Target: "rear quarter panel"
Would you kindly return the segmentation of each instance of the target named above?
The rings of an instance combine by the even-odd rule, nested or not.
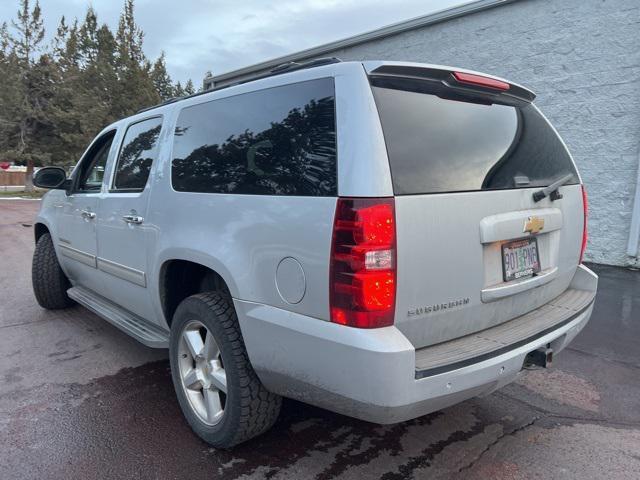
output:
[[[344,63],[281,75],[195,97],[172,107],[170,112],[164,111],[169,133],[162,141],[157,173],[153,178],[148,216],[144,223],[153,227],[149,248],[152,296],[156,299],[157,315],[162,316],[158,279],[164,262],[173,259],[190,260],[210,267],[223,277],[234,299],[268,305],[323,320],[329,320],[329,258],[336,197],[275,196],[176,192],[171,185],[171,172],[173,132],[180,111],[190,105],[275,86],[332,76],[335,82],[339,195],[362,196],[392,196],[390,175],[377,112],[363,67],[358,63]],[[278,265],[286,257],[294,257],[304,270],[305,293],[300,303],[287,303],[279,294],[275,278]]]

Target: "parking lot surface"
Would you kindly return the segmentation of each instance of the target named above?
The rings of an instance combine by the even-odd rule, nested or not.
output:
[[[593,266],[601,279],[592,321],[571,345],[555,358],[552,369],[524,372],[518,381],[486,397],[475,399],[415,420],[391,426],[369,424],[292,401],[285,401],[281,417],[273,430],[230,451],[214,450],[194,436],[182,417],[173,390],[165,351],[146,348],[82,307],[53,312],[40,309],[31,290],[30,266],[33,249],[33,220],[39,201],[0,200],[0,479],[27,478],[68,479],[119,478],[306,478],[325,479],[484,478],[507,479],[570,478],[640,478],[640,272],[610,267]]]

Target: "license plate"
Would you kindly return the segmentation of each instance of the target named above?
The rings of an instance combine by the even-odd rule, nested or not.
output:
[[[502,244],[503,274],[504,281],[507,282],[532,276],[540,271],[540,263],[538,253],[537,239],[533,238],[528,238]]]

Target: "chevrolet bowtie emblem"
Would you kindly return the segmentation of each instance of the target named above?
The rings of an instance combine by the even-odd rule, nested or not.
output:
[[[524,225],[524,229],[523,232],[528,232],[532,234],[536,234],[544,229],[544,219],[539,217],[533,216],[529,216]]]

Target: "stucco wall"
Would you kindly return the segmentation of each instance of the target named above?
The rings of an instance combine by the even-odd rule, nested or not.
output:
[[[557,128],[572,152],[588,190],[590,202],[590,237],[586,258],[594,262],[619,265],[640,265],[637,259],[626,255],[633,200],[637,178],[640,141],[640,2],[636,0],[520,0],[513,3],[420,29],[326,54],[346,60],[373,59],[392,59],[453,65],[491,73],[528,86],[538,95],[536,102]]]

